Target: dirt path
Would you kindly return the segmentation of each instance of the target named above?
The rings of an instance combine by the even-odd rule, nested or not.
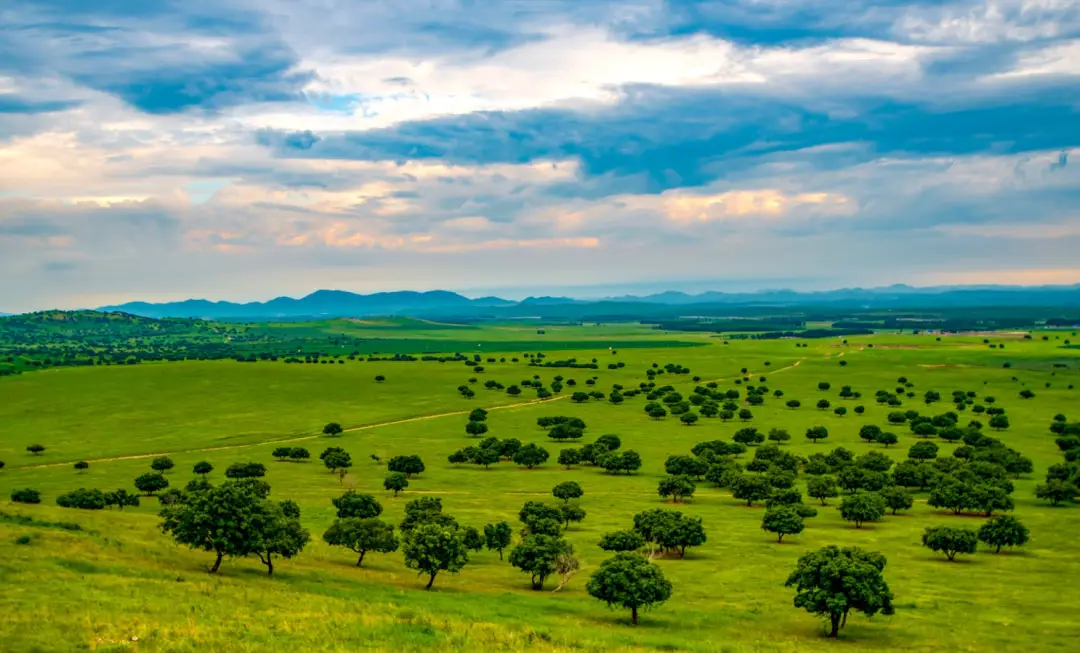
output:
[[[89,463],[100,463],[129,460],[135,460],[182,454],[221,451],[248,448],[275,444],[299,442],[323,437],[321,433],[310,434],[266,440],[260,442],[188,449],[110,457],[84,460]],[[343,433],[348,433],[440,418],[470,414],[471,409],[405,418],[343,429]],[[538,399],[487,408],[488,412],[525,407],[540,404],[549,404],[556,401],[567,399],[572,395],[568,394],[545,399]],[[11,471],[59,467],[71,465],[73,461],[66,461],[16,467],[10,467]],[[799,359],[791,365],[764,374],[771,375],[795,368],[805,359]],[[717,383],[727,379],[715,379]]]

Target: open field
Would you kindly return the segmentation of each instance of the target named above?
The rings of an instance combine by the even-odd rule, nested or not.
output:
[[[336,366],[200,361],[54,369],[0,379],[0,521],[0,641],[11,651],[677,650],[704,651],[1063,651],[1075,648],[1080,590],[1080,505],[1052,507],[1034,497],[1034,487],[1062,457],[1047,427],[1056,413],[1080,418],[1080,365],[1080,350],[1060,347],[1069,332],[942,337],[887,334],[818,340],[725,341],[707,334],[672,334],[632,326],[548,328],[541,339],[532,327],[432,328],[414,325],[434,350],[453,354],[464,341],[527,343],[476,373],[461,363],[352,361]],[[750,506],[702,480],[693,499],[674,508],[703,519],[709,541],[679,557],[656,559],[675,589],[671,599],[632,628],[626,613],[609,611],[585,592],[587,577],[610,555],[595,546],[602,534],[630,527],[635,512],[673,505],[656,494],[668,455],[687,454],[696,442],[729,438],[742,426],[789,429],[794,438],[782,448],[803,456],[843,446],[859,454],[875,449],[901,461],[916,438],[900,425],[900,445],[886,449],[858,439],[860,425],[885,423],[891,408],[874,403],[874,391],[894,388],[901,375],[915,384],[903,407],[937,415],[949,409],[952,390],[973,391],[1007,409],[1011,427],[993,436],[1032,459],[1035,470],[1015,481],[1015,515],[1031,529],[1032,542],[1018,551],[995,555],[984,550],[951,564],[918,544],[926,525],[981,525],[983,517],[953,515],[927,506],[922,492],[911,510],[856,529],[838,515],[836,498],[782,545],[760,528],[763,506]],[[379,497],[387,521],[399,523],[407,500],[432,495],[465,526],[505,520],[518,528],[517,511],[526,500],[551,500],[551,486],[569,479],[581,483],[586,519],[566,532],[582,561],[582,571],[559,593],[530,591],[527,577],[489,550],[474,554],[459,575],[441,574],[429,593],[399,553],[369,555],[358,570],[351,552],[326,546],[319,537],[335,518],[330,501],[349,487]],[[198,460],[213,462],[215,482],[231,462],[263,461],[274,499],[296,500],[314,540],[297,558],[279,562],[271,579],[256,559],[226,560],[218,577],[205,573],[212,556],[175,545],[159,531],[156,500],[120,512],[67,510],[54,506],[57,495],[76,488],[127,489],[157,454],[169,454],[177,465],[168,478],[181,487]],[[557,373],[608,393],[613,383],[635,388],[653,363],[685,365],[692,373],[655,378],[689,396],[696,376],[732,389],[745,366],[753,383],[784,391],[783,400],[769,396],[748,424],[706,418],[688,428],[673,417],[653,421],[645,415],[643,393],[617,406],[601,401],[573,404],[568,389],[541,403],[528,388],[519,398],[481,387],[490,378],[509,386],[538,374],[547,385]],[[782,585],[800,555],[830,544],[859,546],[888,556],[885,576],[896,598],[896,615],[869,620],[854,614],[838,642],[823,638],[820,621],[791,605],[793,591]],[[554,462],[564,443],[548,440],[535,419],[544,415],[576,415],[588,424],[584,442],[612,432],[644,459],[636,474],[610,476],[592,465],[566,470]],[[505,461],[486,469],[447,463],[447,454],[474,443],[463,431],[469,409],[490,408],[489,435],[542,444],[552,459],[531,471]],[[270,452],[284,441],[307,447],[315,456],[328,445],[351,452],[355,465],[343,480],[314,462],[274,462]],[[368,455],[419,454],[427,468],[397,499],[381,488],[386,469]],[[544,340],[578,344],[547,359],[599,360],[599,370],[539,368],[509,361],[512,352],[538,351]],[[5,503],[12,489],[27,487],[43,492],[39,506]],[[813,407],[820,398],[867,411],[842,417]],[[78,522],[83,531],[16,522],[15,514],[43,522]],[[829,439],[816,445],[802,436],[808,426],[827,426]],[[319,435],[322,424],[339,421],[347,432],[335,439]],[[943,401],[927,408],[920,398],[927,389],[940,391]],[[470,377],[479,378],[472,401],[457,394]],[[863,392],[858,401],[838,398],[842,384]],[[24,450],[35,442],[48,447],[39,457]],[[83,474],[70,467],[80,459],[91,463]],[[783,406],[791,397],[803,401],[796,411]],[[939,442],[944,457],[958,445]]]

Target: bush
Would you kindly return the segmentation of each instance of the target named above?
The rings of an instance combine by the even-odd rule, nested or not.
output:
[[[33,489],[25,488],[23,489],[16,489],[11,492],[11,501],[16,503],[37,504],[41,502],[40,492]]]
[[[57,498],[57,503],[60,507],[90,510],[98,510],[106,508],[106,499],[104,493],[97,489],[89,489],[81,488],[62,495]]]

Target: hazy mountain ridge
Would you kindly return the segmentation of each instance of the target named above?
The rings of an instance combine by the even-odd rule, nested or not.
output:
[[[708,315],[726,307],[748,306],[767,307],[827,306],[866,309],[888,309],[1033,306],[1080,308],[1080,285],[1027,287],[1003,286],[953,286],[921,288],[903,285],[879,288],[854,288],[808,292],[781,289],[744,293],[707,292],[694,294],[672,291],[640,296],[631,295],[595,300],[586,300],[554,296],[538,296],[516,301],[490,296],[471,299],[455,292],[439,290],[426,292],[404,291],[375,293],[367,295],[338,290],[319,290],[300,298],[280,297],[264,302],[241,303],[196,299],[162,303],[135,302],[101,307],[97,310],[111,312],[118,311],[148,317],[252,319],[354,317],[387,315],[410,316],[514,317],[535,316],[538,311],[573,318],[587,315],[618,316],[655,312],[659,317],[680,314]]]

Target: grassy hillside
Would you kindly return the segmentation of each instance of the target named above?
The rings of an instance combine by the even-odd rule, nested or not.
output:
[[[42,490],[42,506],[0,505],[0,569],[4,584],[0,637],[14,650],[190,651],[491,650],[632,650],[751,651],[882,650],[1053,651],[1071,648],[1078,594],[1061,581],[1080,575],[1073,534],[1080,531],[1080,506],[1051,507],[1033,497],[1033,487],[1061,457],[1047,426],[1056,412],[1077,419],[1080,354],[1051,339],[993,336],[994,350],[981,337],[877,336],[815,341],[798,348],[793,341],[730,341],[688,336],[709,346],[674,349],[584,349],[575,355],[625,362],[619,370],[544,370],[513,362],[487,364],[479,375],[458,364],[370,362],[335,365],[240,364],[228,361],[56,370],[0,380],[0,420],[7,434],[0,446],[0,498],[19,486]],[[707,439],[728,438],[744,423],[704,419],[693,427],[645,416],[643,395],[616,407],[604,402],[573,404],[564,392],[543,404],[480,388],[471,402],[455,392],[470,376],[511,384],[538,374],[548,384],[556,373],[608,391],[613,383],[636,386],[652,363],[682,363],[692,374],[656,378],[688,394],[693,374],[732,389],[745,366],[749,376],[804,402],[794,411],[772,397],[754,411],[753,426],[787,428],[795,437],[785,448],[803,456],[842,445],[860,454],[875,449],[901,461],[915,439],[901,426],[898,447],[865,444],[856,434],[863,423],[884,424],[888,409],[873,402],[873,394],[906,375],[918,394],[936,388],[947,400],[928,408],[916,397],[903,406],[934,414],[946,411],[952,390],[972,390],[1006,408],[1013,427],[995,436],[1033,459],[1035,472],[1015,481],[1016,516],[1031,528],[1032,543],[1018,552],[996,555],[984,551],[952,564],[918,545],[923,527],[938,524],[979,526],[983,518],[934,510],[920,494],[913,510],[857,529],[840,518],[833,499],[801,534],[779,544],[759,527],[764,508],[750,507],[702,481],[693,500],[675,508],[704,519],[709,541],[685,556],[656,560],[676,589],[671,600],[632,629],[626,614],[611,612],[584,592],[587,578],[608,555],[595,545],[603,533],[629,527],[635,512],[670,505],[656,494],[665,459]],[[402,562],[401,554],[370,555],[359,570],[351,553],[323,545],[319,537],[335,517],[330,500],[349,487],[378,496],[389,522],[400,522],[406,500],[435,495],[466,526],[506,519],[518,528],[517,511],[526,500],[551,500],[550,488],[565,479],[581,482],[586,520],[567,531],[584,569],[559,593],[529,591],[528,576],[484,550],[457,576],[440,575],[431,593]],[[208,459],[220,474],[231,462],[264,461],[275,498],[297,500],[314,541],[297,559],[280,562],[272,579],[255,560],[227,560],[218,579],[204,573],[210,556],[178,547],[157,530],[156,500],[122,513],[64,510],[54,506],[56,495],[79,487],[130,488],[132,478],[148,470],[150,454],[171,453],[177,467],[168,475],[175,486],[188,482],[193,463]],[[820,622],[791,606],[793,593],[782,584],[801,554],[829,544],[861,546],[887,555],[886,577],[896,597],[897,615],[871,621],[854,615],[838,644],[823,639]],[[645,460],[639,474],[611,476],[589,466],[565,470],[553,462],[561,447],[536,426],[537,416],[576,415],[587,421],[586,442],[612,432]],[[477,406],[491,407],[491,435],[541,443],[553,459],[534,471],[502,462],[488,470],[446,462],[447,454],[475,442],[465,436],[465,412]],[[315,457],[326,445],[344,446],[357,464],[341,481],[317,463],[275,463],[270,453],[281,440],[308,447]],[[368,458],[418,453],[428,467],[397,500],[381,488],[385,467]],[[837,405],[865,404],[866,414],[841,416],[812,407],[823,396]],[[12,522],[17,513],[41,522],[77,521],[84,531]],[[815,445],[801,435],[811,425],[828,426],[829,440]],[[329,420],[351,429],[337,439],[316,433]],[[840,400],[836,393],[846,383],[864,394],[859,401]],[[49,448],[34,457],[23,448],[37,441]],[[85,474],[70,468],[75,460],[91,461]],[[1019,399],[1022,388],[1034,389],[1035,399]],[[505,334],[481,330],[490,341]],[[945,456],[956,446],[939,442]]]

